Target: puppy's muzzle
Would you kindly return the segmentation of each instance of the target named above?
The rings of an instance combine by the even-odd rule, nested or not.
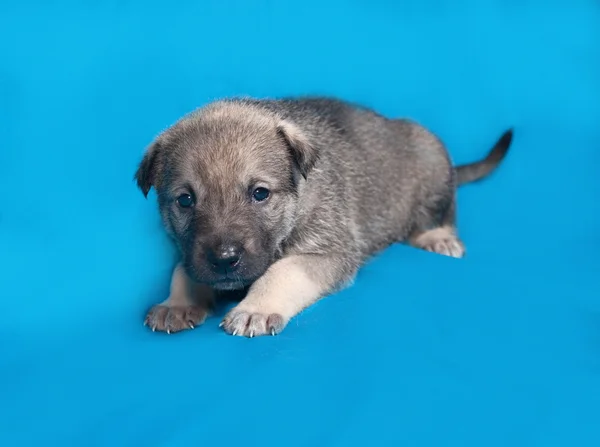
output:
[[[235,272],[240,265],[244,250],[241,244],[233,243],[228,243],[224,244],[221,244],[213,248],[208,249],[206,255],[208,263],[213,271],[215,273],[224,275]]]

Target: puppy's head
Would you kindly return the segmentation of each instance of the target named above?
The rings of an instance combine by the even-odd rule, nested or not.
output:
[[[282,243],[292,230],[298,201],[298,187],[316,161],[318,155],[305,134],[292,123],[250,104],[233,101],[215,103],[186,117],[164,132],[150,145],[136,173],[136,181],[145,196],[153,186],[156,190],[161,214],[166,229],[176,242],[181,252],[187,273],[196,281],[208,284],[217,289],[230,290],[245,287],[261,276],[274,260]]]

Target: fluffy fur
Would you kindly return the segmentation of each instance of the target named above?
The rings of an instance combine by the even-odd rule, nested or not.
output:
[[[198,325],[207,317],[215,290],[249,289],[246,297],[225,318],[221,324],[229,334],[248,336],[279,333],[299,311],[350,282],[362,264],[371,256],[395,242],[408,242],[417,247],[453,257],[462,257],[465,249],[455,229],[455,194],[458,184],[478,180],[491,172],[506,155],[513,133],[506,131],[485,160],[455,168],[439,138],[416,123],[401,119],[389,119],[363,107],[327,97],[271,100],[235,99],[218,101],[191,113],[157,137],[148,149],[135,176],[143,194],[155,187],[164,226],[181,251],[181,262],[175,270],[170,298],[149,311],[146,322],[152,329],[173,332]],[[215,272],[210,253],[221,253],[225,247],[240,254],[231,270]],[[271,193],[265,202],[252,201],[252,190],[266,187]],[[193,207],[183,209],[176,201],[183,193],[193,197]]]

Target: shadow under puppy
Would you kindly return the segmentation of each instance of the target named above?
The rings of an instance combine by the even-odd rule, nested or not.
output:
[[[148,149],[135,176],[144,196],[154,186],[164,226],[181,251],[181,261],[174,270],[169,298],[148,311],[145,323],[154,330],[170,333],[191,328],[203,323],[212,308],[215,292],[249,288],[246,297],[226,315],[221,325],[228,334],[250,337],[281,332],[292,317],[319,299],[350,283],[362,264],[374,254],[396,242],[405,242],[428,251],[461,258],[465,250],[455,228],[455,193],[458,185],[485,177],[499,164],[509,148],[513,131],[507,131],[484,160],[454,168],[444,146],[437,137],[413,121],[386,118],[366,108],[326,97],[272,100],[230,99],[214,102],[186,116],[158,136]]]

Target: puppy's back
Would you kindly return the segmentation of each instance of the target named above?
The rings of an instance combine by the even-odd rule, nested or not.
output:
[[[378,250],[395,241],[405,239],[420,219],[428,218],[438,203],[451,200],[453,192],[453,169],[444,146],[434,135],[418,124],[408,120],[389,119],[365,107],[331,98],[308,97],[295,99],[269,100],[253,100],[252,102],[292,121],[301,128],[318,148],[319,159],[304,192],[307,204],[307,220],[317,221],[321,227],[334,215],[341,230],[352,235],[358,250],[364,252]]]

